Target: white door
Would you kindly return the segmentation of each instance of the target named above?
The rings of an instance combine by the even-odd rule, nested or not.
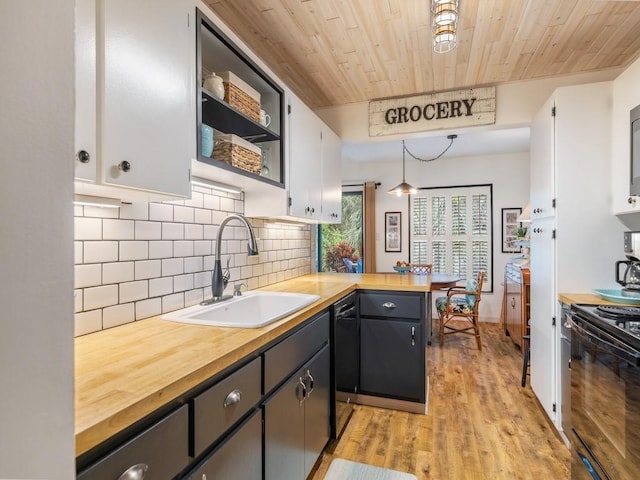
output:
[[[341,164],[341,140],[332,130],[323,125],[322,132],[322,219],[324,223],[332,223],[337,224],[341,223],[342,205]]]
[[[554,114],[555,102],[553,96],[543,106],[534,117],[531,128],[530,163],[531,219],[542,218],[555,215],[552,203],[555,196],[555,128]]]
[[[555,220],[553,216],[542,219],[534,220],[531,225],[531,254],[530,299],[531,303],[530,332],[530,346],[531,358],[530,362],[531,380],[531,386],[539,401],[552,421],[556,421],[555,402],[556,395],[557,347],[554,320],[556,306],[555,269],[556,243],[554,238]]]

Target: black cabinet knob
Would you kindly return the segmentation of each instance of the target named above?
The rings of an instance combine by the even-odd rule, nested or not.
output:
[[[631,204],[635,204],[636,201],[635,197],[631,196],[629,196],[628,199],[628,203]]]
[[[89,163],[90,159],[90,155],[87,151],[83,150],[81,150],[77,152],[76,157],[77,160],[82,163]]]
[[[122,161],[118,166],[119,169],[124,172],[128,172],[131,170],[131,166],[130,162],[126,161]]]

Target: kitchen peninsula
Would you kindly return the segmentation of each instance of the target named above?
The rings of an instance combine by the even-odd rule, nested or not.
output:
[[[260,329],[223,328],[168,322],[155,317],[80,337],[75,339],[76,430],[76,456],[80,457],[123,431],[135,426],[148,416],[171,405],[180,405],[193,389],[285,335],[314,316],[326,311],[334,303],[354,290],[424,292],[429,300],[431,291],[455,284],[458,277],[441,275],[355,274],[318,273],[307,275],[269,286],[265,290],[317,294],[320,300],[291,315]],[[430,312],[431,302],[427,300],[427,319]]]

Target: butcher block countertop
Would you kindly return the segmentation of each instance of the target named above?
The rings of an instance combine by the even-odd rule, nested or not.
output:
[[[558,296],[558,300],[563,303],[568,305],[575,304],[603,305],[621,305],[621,303],[612,302],[605,299],[596,294],[590,293],[560,293]]]
[[[233,328],[192,325],[161,320],[158,316],[75,338],[75,426],[76,456],[81,455],[160,408],[179,398],[203,382],[279,337],[356,289],[369,289],[428,292],[432,286],[432,275],[362,274],[317,273],[303,276],[266,287],[262,290],[315,294],[320,296],[319,300],[291,315],[264,327],[255,329]],[[433,277],[434,290],[438,279],[435,273]]]

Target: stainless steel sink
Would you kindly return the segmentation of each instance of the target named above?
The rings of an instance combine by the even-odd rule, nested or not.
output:
[[[179,310],[162,315],[161,319],[178,322],[193,324],[227,327],[250,328],[256,328],[264,326],[293,313],[318,300],[320,296],[316,295],[282,292],[253,291],[224,301],[204,306],[198,305]]]

